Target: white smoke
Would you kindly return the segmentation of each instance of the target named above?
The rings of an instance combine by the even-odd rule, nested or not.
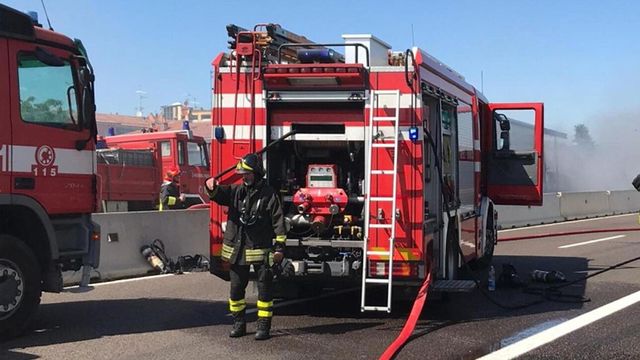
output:
[[[626,190],[633,189],[631,182],[640,171],[640,112],[614,112],[597,116],[585,122],[595,145],[592,149],[581,147],[575,144],[573,131],[568,134],[569,138],[565,145],[558,148],[557,158],[558,164],[557,190],[552,184],[550,191],[583,191]],[[548,154],[553,157],[557,154]]]

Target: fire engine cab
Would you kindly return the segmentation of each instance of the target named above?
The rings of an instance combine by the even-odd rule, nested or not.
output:
[[[491,103],[456,71],[418,47],[398,52],[371,34],[344,34],[342,43],[318,44],[273,24],[262,24],[249,31],[234,25],[227,26],[232,51],[219,54],[213,62],[214,86],[212,176],[233,165],[248,152],[262,152],[267,182],[280,192],[288,229],[286,257],[292,260],[295,276],[280,279],[281,283],[329,286],[344,282],[361,283],[361,311],[391,311],[393,286],[418,286],[431,274],[433,291],[471,291],[476,283],[460,279],[462,263],[489,264],[497,240],[495,204],[542,205],[543,103]],[[226,221],[226,209],[213,203],[211,207],[211,240],[212,272],[225,278],[228,265],[220,261],[223,229]],[[526,136],[510,134],[510,119],[531,119],[531,133]],[[387,288],[384,302],[369,295],[375,286]],[[220,183],[233,183],[240,179],[230,172],[220,178]]]
[[[203,137],[193,135],[188,128],[180,131],[158,131],[108,136],[98,141],[105,148],[97,150],[99,184],[98,189],[102,211],[136,211],[157,209],[159,202],[159,190],[167,171],[172,168],[180,168],[180,191],[186,196],[185,207],[206,203],[208,199],[203,184],[210,171],[207,144]]]
[[[24,330],[35,313],[40,301],[41,291],[60,292],[63,284],[61,270],[78,270],[82,267],[97,267],[99,259],[99,228],[90,218],[96,206],[95,150],[96,129],[93,90],[93,72],[82,43],[41,27],[37,19],[16,10],[0,5],[0,88],[0,195],[0,336],[18,334]]]

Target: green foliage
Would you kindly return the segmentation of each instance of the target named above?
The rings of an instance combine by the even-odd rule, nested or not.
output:
[[[55,99],[48,99],[43,102],[37,103],[35,101],[35,97],[31,96],[21,102],[21,114],[24,121],[36,123],[73,124],[73,122],[70,118],[68,109],[64,108],[62,101]]]
[[[587,126],[583,124],[579,124],[574,127],[575,134],[574,132],[574,142],[577,146],[582,147],[588,149],[592,149],[595,147],[595,143],[591,137]]]

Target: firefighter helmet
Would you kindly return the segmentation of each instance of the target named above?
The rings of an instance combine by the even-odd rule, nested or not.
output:
[[[264,176],[264,171],[261,160],[258,155],[254,153],[251,153],[246,155],[240,160],[236,166],[236,172],[240,174],[251,172],[255,174],[256,176],[260,177]]]
[[[173,179],[181,174],[181,170],[177,167],[176,166],[172,166],[166,171],[165,176],[166,174],[165,179],[169,180],[173,180]]]

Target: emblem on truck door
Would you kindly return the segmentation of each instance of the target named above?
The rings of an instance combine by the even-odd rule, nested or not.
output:
[[[32,165],[32,171],[35,176],[57,176],[58,172],[58,166],[54,166],[56,156],[53,148],[47,145],[40,145],[36,150],[35,155],[35,159],[37,164]]]

